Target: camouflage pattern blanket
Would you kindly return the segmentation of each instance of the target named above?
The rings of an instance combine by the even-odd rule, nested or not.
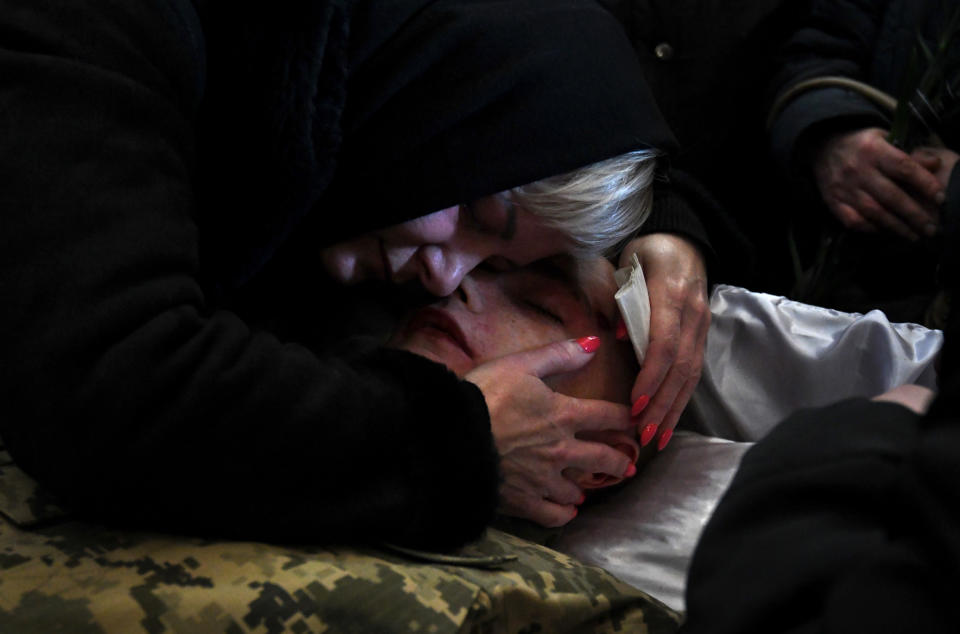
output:
[[[306,633],[333,632],[514,633],[593,632],[666,633],[678,630],[679,615],[646,594],[622,582],[600,568],[586,566],[558,552],[496,530],[456,554],[477,565],[424,560],[431,556],[370,547],[285,547],[253,542],[212,541],[165,535],[118,531],[72,520],[0,451],[0,632],[20,634],[76,633]]]

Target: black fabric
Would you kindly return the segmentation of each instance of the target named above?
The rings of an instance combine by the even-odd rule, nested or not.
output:
[[[199,3],[206,55],[206,79],[196,130],[198,149],[196,187],[202,244],[201,261],[208,284],[235,287],[245,281],[270,258],[330,182],[341,147],[341,122],[346,94],[351,3],[343,1],[300,2],[281,9],[269,9],[254,1],[224,2],[211,0]],[[396,28],[397,24],[385,24],[384,29]]]
[[[329,244],[472,199],[574,169],[631,150],[648,147],[671,151],[676,144],[656,106],[620,25],[598,4],[581,0],[392,0],[357,4],[348,21],[337,3],[305,3],[310,8],[282,12],[265,23],[252,19],[263,9],[210,3],[210,92],[201,137],[218,161],[202,190],[210,204],[203,224],[207,246],[217,248],[205,262],[221,285],[238,286],[260,268],[304,216],[319,244]],[[346,59],[336,46],[345,32],[354,30]],[[257,134],[238,133],[252,125]],[[255,98],[236,102],[238,94]]]
[[[694,554],[688,581],[685,633],[818,632],[953,632],[959,615],[953,596],[960,581],[960,501],[958,412],[954,407],[942,416],[925,420],[899,405],[855,399],[817,410],[805,410],[790,417],[747,453],[734,480],[711,519]]]
[[[576,168],[644,146],[672,151],[675,143],[659,112],[619,24],[596,3],[547,0],[462,0],[428,3],[390,42],[351,68],[347,106],[344,116],[344,148],[333,183],[322,201],[325,234],[332,241],[383,225],[363,220],[374,215],[343,212],[390,209],[393,223]]]
[[[698,242],[710,259],[710,280],[784,292],[788,286],[790,273],[784,218],[776,213],[782,194],[768,159],[764,121],[764,91],[773,71],[772,57],[807,6],[804,0],[769,0],[678,2],[671,0],[602,0],[625,26],[647,81],[681,147],[671,161],[670,184],[658,189],[652,214],[643,232],[668,231],[683,234]]]

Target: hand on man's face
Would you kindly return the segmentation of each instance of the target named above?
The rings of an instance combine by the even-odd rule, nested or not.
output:
[[[512,272],[476,272],[466,277],[457,292],[417,312],[392,341],[394,345],[441,363],[480,388],[487,403],[504,479],[501,489],[501,512],[551,526],[563,525],[576,515],[577,505],[584,500],[584,489],[610,485],[637,472],[633,463],[640,453],[633,440],[635,433],[626,404],[636,367],[630,343],[617,341],[612,330],[616,314],[612,264],[600,259],[591,274],[577,280],[567,269],[542,262]]]
[[[835,135],[826,140],[814,155],[813,174],[822,197],[829,210],[849,229],[868,232],[883,230],[894,232],[910,240],[935,234],[939,220],[939,207],[944,195],[944,185],[924,163],[898,149],[886,140],[887,132],[879,128],[869,128]]]

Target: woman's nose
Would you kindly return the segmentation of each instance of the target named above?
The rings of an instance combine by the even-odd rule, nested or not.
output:
[[[419,256],[421,260],[420,275],[421,283],[425,289],[435,295],[443,297],[450,295],[457,289],[464,277],[483,260],[479,257],[468,253],[456,252],[446,252],[442,247],[435,245],[426,245],[420,249]]]

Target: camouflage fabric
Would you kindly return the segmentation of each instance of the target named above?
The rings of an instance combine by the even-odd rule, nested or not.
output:
[[[175,633],[444,632],[600,632],[675,633],[680,619],[675,612],[599,568],[589,567],[555,551],[493,529],[483,539],[457,552],[457,556],[486,558],[516,557],[495,568],[425,562],[416,552],[408,555],[386,549],[347,547],[284,547],[248,542],[208,541],[154,534],[122,532],[63,518],[63,512],[41,493],[26,475],[10,464],[0,465],[0,628],[0,633]]]

